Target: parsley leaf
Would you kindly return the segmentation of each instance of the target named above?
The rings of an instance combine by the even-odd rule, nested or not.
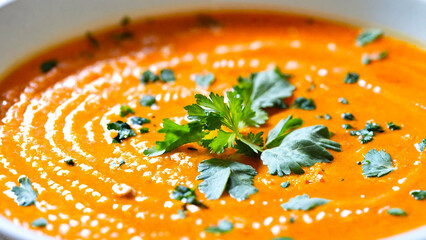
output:
[[[121,105],[120,108],[120,117],[124,117],[130,114],[134,114],[136,112],[129,106],[125,105]]]
[[[150,95],[146,95],[142,97],[141,97],[139,101],[141,106],[151,106],[156,103],[156,100],[154,96]]]
[[[313,100],[314,99],[308,99],[304,97],[299,97],[297,98],[296,98],[293,104],[294,107],[297,108],[305,110],[315,110],[316,108],[316,106]]]
[[[209,73],[205,75],[196,75],[195,81],[197,85],[207,88],[208,87],[214,82],[215,78],[214,74],[210,73]]]
[[[143,84],[146,84],[150,82],[155,82],[159,80],[159,76],[153,73],[149,70],[145,70],[147,71],[143,72],[140,78],[140,82]]]
[[[424,190],[414,190],[410,192],[411,196],[415,198],[417,200],[424,200],[426,197],[426,191]]]
[[[174,72],[170,69],[162,69],[160,72],[160,76],[162,81],[165,82],[169,82],[174,81],[176,80]]]
[[[124,139],[136,136],[136,132],[126,123],[121,121],[115,121],[117,122],[109,123],[107,125],[107,129],[110,130],[114,130],[118,131],[118,135],[115,137],[113,139],[112,143],[121,143]]]
[[[358,46],[364,46],[374,41],[383,35],[383,34],[382,30],[373,28],[369,29],[366,29],[362,30],[358,36],[357,35],[356,44]]]
[[[131,123],[135,125],[139,125],[142,126],[144,124],[152,122],[150,120],[150,119],[139,117],[131,117],[130,120]]]
[[[306,194],[302,195],[299,195],[295,197],[290,199],[287,203],[284,203],[280,206],[285,210],[300,210],[307,211],[312,209],[318,206],[320,206],[328,203],[331,201],[326,199],[320,198],[311,198]]]
[[[58,62],[56,59],[51,59],[53,60],[49,60],[44,62],[40,65],[40,69],[42,73],[46,73],[48,72],[57,66]]]
[[[290,130],[300,127],[303,123],[303,120],[299,118],[294,118],[293,120],[292,114],[285,119],[281,120],[273,129],[269,131],[266,141],[265,147],[268,148],[272,148],[280,145],[283,139],[288,135]]]
[[[415,149],[416,147],[417,151],[421,152],[425,150],[426,148],[426,139],[424,139],[420,142],[415,144]]]
[[[16,198],[16,200],[19,206],[24,206],[26,207],[35,204],[38,195],[36,191],[32,188],[32,186],[31,182],[28,177],[24,176],[21,176],[18,180],[20,184],[20,186],[16,186],[12,187],[11,191],[15,194]]]
[[[344,79],[344,83],[351,84],[357,83],[359,79],[359,75],[358,74],[353,72],[349,72],[349,74],[348,72]]]
[[[145,150],[144,153],[147,156],[158,156],[166,152],[170,152],[178,147],[187,143],[196,142],[200,141],[206,134],[202,129],[202,125],[198,122],[192,122],[182,125],[177,124],[169,119],[163,119],[163,128],[158,131],[160,133],[165,133],[165,139],[162,141],[157,141],[155,147]]]
[[[35,220],[31,223],[31,226],[35,228],[38,227],[45,227],[47,224],[48,223],[46,219],[42,218],[39,218]]]
[[[253,185],[253,178],[257,175],[257,171],[253,167],[241,163],[228,160],[217,159],[213,158],[214,159],[204,160],[198,166],[198,171],[201,174],[197,176],[196,180],[204,180],[199,186],[200,191],[205,194],[208,199],[213,200],[220,198],[220,197],[226,189],[232,198],[244,200],[258,191]]]
[[[281,176],[288,175],[292,172],[299,174],[304,174],[302,167],[309,167],[318,162],[324,162],[329,163],[334,157],[325,149],[327,148],[336,151],[341,151],[339,143],[329,140],[330,134],[328,128],[322,125],[317,125],[315,126],[305,127],[294,131],[290,133],[284,138],[279,146],[266,150],[261,154],[261,158],[264,164],[268,166],[269,173],[273,175],[277,175]]]
[[[220,220],[217,226],[211,226],[206,228],[205,231],[209,233],[217,234],[221,234],[231,232],[229,231],[233,230],[233,223],[229,221],[225,220]]]
[[[180,186],[176,186],[170,196],[171,199],[178,200],[185,204],[183,206],[183,211],[186,212],[186,208],[187,204],[191,204],[197,206],[201,208],[206,208],[208,207],[201,202],[197,200],[195,192],[196,188],[192,189],[182,185],[178,185]]]
[[[362,162],[363,175],[367,177],[380,177],[385,175],[393,171],[394,170],[391,156],[383,150],[379,152],[375,149],[372,149],[366,154],[364,159]]]
[[[392,122],[388,122],[390,123],[387,123],[388,130],[389,129],[392,131],[396,130],[400,130],[401,128],[401,126],[397,125]]]
[[[396,216],[405,216],[408,214],[405,211],[400,208],[390,208],[392,209],[388,209],[387,212],[388,214]]]

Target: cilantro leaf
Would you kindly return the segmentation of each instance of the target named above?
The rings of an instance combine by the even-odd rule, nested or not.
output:
[[[316,106],[313,100],[314,99],[310,99],[303,97],[299,97],[297,98],[296,98],[293,104],[294,107],[297,108],[305,110],[315,110],[316,108]]]
[[[424,200],[426,197],[426,191],[424,190],[414,190],[410,192],[411,196],[415,198],[417,200]]]
[[[199,186],[200,191],[205,194],[208,199],[212,200],[220,198],[220,197],[226,189],[232,198],[244,200],[258,191],[253,185],[253,179],[257,174],[256,170],[252,167],[241,163],[228,160],[216,159],[203,160],[198,166],[198,171],[201,174],[197,176],[196,180],[204,180]]]
[[[256,134],[255,134],[251,132],[246,136],[248,137],[242,137],[240,138],[242,139],[236,140],[236,145],[233,147],[238,150],[237,153],[245,154],[245,155],[253,157],[256,156],[261,149],[263,145],[263,132],[260,132]]]
[[[206,134],[202,129],[202,125],[198,122],[192,122],[182,125],[177,124],[169,119],[163,119],[163,128],[158,131],[160,133],[165,133],[165,137],[164,141],[157,141],[155,147],[145,150],[144,153],[147,156],[157,156],[162,154],[166,152],[170,152],[178,147],[187,143],[196,142],[200,141]]]
[[[144,124],[152,122],[150,120],[150,119],[139,117],[131,117],[130,120],[131,123],[135,125],[139,125],[142,126]]]
[[[120,108],[120,117],[124,117],[130,114],[134,114],[136,112],[129,106],[125,105],[121,105]]]
[[[156,103],[156,100],[154,96],[150,95],[146,95],[142,97],[141,97],[139,101],[141,106],[151,106]]]
[[[374,41],[383,35],[383,31],[379,29],[372,28],[370,29],[365,29],[360,32],[356,39],[356,45],[362,47],[360,46],[364,46]]]
[[[197,85],[207,88],[208,87],[214,82],[215,78],[214,74],[210,73],[209,73],[205,75],[196,75],[195,81]]]
[[[184,203],[183,210],[186,211],[186,205],[189,204],[195,205],[201,208],[206,208],[208,207],[201,202],[197,200],[195,191],[196,189],[197,188],[191,189],[183,185],[177,185],[173,191],[170,196],[171,199],[178,200]]]
[[[424,139],[420,142],[415,144],[415,149],[416,147],[417,151],[421,152],[425,150],[426,148],[426,139]]]
[[[20,186],[16,186],[12,187],[11,191],[15,194],[16,198],[16,200],[19,206],[24,206],[26,207],[35,204],[38,195],[36,191],[32,188],[32,186],[31,182],[28,177],[24,176],[21,176],[18,180],[20,184]]]
[[[136,136],[136,132],[126,123],[121,121],[115,121],[117,122],[109,123],[107,125],[107,129],[110,130],[114,130],[118,131],[118,135],[115,137],[113,139],[112,143],[121,143],[124,139]]]
[[[205,231],[209,233],[217,234],[221,234],[231,232],[229,231],[233,230],[233,223],[229,221],[225,220],[220,220],[217,226],[211,226],[206,228]]]
[[[143,72],[140,78],[140,82],[143,84],[146,84],[150,82],[155,82],[159,80],[159,76],[153,73],[149,70],[148,70],[144,72]]]
[[[362,162],[363,175],[367,177],[380,177],[385,175],[393,171],[394,170],[391,156],[383,150],[379,152],[375,149],[371,149],[365,156],[364,160]]]
[[[301,167],[309,167],[318,162],[324,162],[329,163],[334,157],[325,149],[327,148],[336,151],[341,151],[339,143],[329,140],[330,134],[328,128],[322,125],[317,125],[299,129],[290,133],[284,138],[279,146],[266,150],[261,154],[261,158],[264,164],[268,166],[269,173],[273,175],[277,175],[281,176],[288,175],[292,172],[303,175],[304,171]]]
[[[40,65],[40,69],[42,73],[46,73],[48,72],[57,66],[58,62],[56,59],[52,59],[44,62]]]
[[[392,209],[388,209],[387,212],[388,214],[396,216],[405,216],[408,214],[405,211],[400,208],[390,208]]]
[[[359,79],[359,75],[356,73],[352,72],[348,72],[344,79],[344,83],[351,84],[357,83]]]
[[[393,123],[394,122],[391,122],[387,123],[388,130],[389,128],[391,131],[400,130],[401,128],[401,126],[399,126]]]
[[[374,136],[375,136],[375,132],[380,132],[378,133],[384,132],[383,128],[378,124],[373,122],[371,123],[366,123],[365,128],[366,129],[363,129],[355,131],[350,131],[350,135],[353,136],[358,136],[358,140],[363,144],[365,144],[372,141]]]
[[[208,148],[213,152],[218,153],[223,153],[226,147],[233,147],[236,138],[236,134],[233,132],[226,132],[222,130],[219,130],[217,136],[209,142]]]
[[[176,80],[174,72],[170,69],[162,69],[160,72],[160,76],[162,81],[165,82],[169,82],[174,81]]]
[[[293,120],[292,114],[285,119],[281,120],[273,129],[269,131],[266,141],[265,147],[270,148],[276,147],[276,146],[280,145],[283,139],[288,135],[291,130],[299,127],[303,124],[303,120],[299,118],[294,118]]]
[[[39,218],[35,220],[31,223],[31,226],[35,228],[38,227],[45,227],[47,224],[48,223],[46,219],[42,218]]]
[[[299,195],[293,198],[292,198],[287,202],[282,204],[281,207],[285,210],[298,210],[307,211],[312,209],[318,206],[320,206],[328,203],[331,201],[326,199],[320,198],[311,198],[306,194],[302,194],[304,195]]]

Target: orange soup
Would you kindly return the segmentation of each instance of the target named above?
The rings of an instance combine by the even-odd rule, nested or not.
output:
[[[380,29],[360,29],[311,18],[270,13],[217,12],[211,14],[172,16],[133,22],[126,18],[114,29],[92,33],[38,55],[17,68],[1,81],[0,172],[0,215],[37,233],[63,239],[378,239],[415,229],[426,224],[425,146],[426,142],[426,53],[413,45],[388,37]]]

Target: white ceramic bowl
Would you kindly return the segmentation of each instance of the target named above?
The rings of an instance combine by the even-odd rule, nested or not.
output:
[[[90,30],[94,30],[115,24],[120,19],[124,16],[135,18],[146,17],[175,12],[196,11],[200,10],[205,11],[221,9],[255,9],[270,10],[304,14],[338,21],[360,26],[374,26],[382,28],[388,34],[411,41],[424,49],[426,45],[426,0],[138,0],[20,0],[16,1],[0,0],[0,77],[5,75],[12,69],[21,63],[44,49],[81,35]],[[40,236],[29,230],[23,229],[0,217],[0,240],[7,239],[46,239],[46,237]],[[426,226],[388,239],[397,240],[426,240]],[[0,200],[5,197],[3,194]]]

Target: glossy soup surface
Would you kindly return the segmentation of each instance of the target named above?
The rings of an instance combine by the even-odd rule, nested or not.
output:
[[[385,36],[363,47],[356,46],[355,41],[360,29],[304,17],[265,13],[213,13],[210,17],[191,15],[145,20],[107,31],[93,34],[100,46],[95,46],[84,37],[39,55],[20,66],[1,82],[0,171],[0,215],[20,225],[43,234],[64,239],[266,239],[283,236],[295,239],[376,239],[407,231],[426,224],[426,201],[415,200],[409,193],[413,190],[426,189],[425,172],[425,152],[418,152],[414,146],[426,137],[426,53],[410,44]],[[267,124],[249,130],[267,132],[281,120],[290,115],[304,119],[304,126],[323,124],[335,135],[330,139],[341,144],[342,152],[329,151],[335,156],[331,163],[320,163],[304,168],[305,175],[271,176],[259,158],[249,158],[229,150],[222,154],[211,154],[194,142],[158,157],[147,157],[142,152],[164,138],[164,134],[158,133],[163,119],[168,118],[182,124],[186,122],[184,106],[194,103],[196,93],[207,94],[211,92],[222,94],[236,85],[238,76],[247,76],[251,73],[276,67],[293,76],[289,80],[296,88],[292,97],[284,101],[291,104],[296,97],[313,98],[317,110],[309,111],[294,108],[269,110],[270,118]],[[238,201],[225,194],[218,200],[209,200],[197,189],[197,198],[209,207],[201,210],[191,205],[184,220],[177,214],[183,203],[170,198],[170,193],[179,184],[194,188],[199,184],[197,166],[202,160],[227,156],[256,168],[258,174],[254,179],[254,185],[259,191],[246,200]],[[123,103],[132,107],[136,116],[150,118],[149,132],[125,140],[120,144],[111,142],[117,132],[107,130],[106,124],[118,120],[127,121],[132,115],[120,118],[120,107]],[[382,177],[366,178],[359,163],[370,149],[384,150],[392,156],[394,171]],[[28,176],[38,194],[37,203],[29,207],[18,206],[10,189],[17,184],[20,175]],[[332,200],[326,204],[307,211],[294,210],[285,211],[280,205],[301,194]],[[373,141],[363,145],[341,125],[349,123],[356,129],[363,129],[368,120],[384,126],[385,132],[376,134]],[[177,81],[141,84],[139,78],[146,69],[158,74],[164,68],[173,69]],[[226,219],[234,224],[234,230],[218,236],[204,231],[206,227],[216,225],[220,219]],[[362,54],[388,50],[388,58],[366,65],[361,63]],[[216,80],[209,88],[197,86],[194,81],[196,74],[214,73]],[[137,191],[134,198],[119,197],[113,190],[114,184],[125,184]],[[148,94],[156,96],[157,104],[151,107],[140,106],[138,98]],[[59,65],[46,73],[40,72],[40,63],[56,58]],[[342,81],[348,72],[357,72],[361,77],[356,84],[347,84]],[[41,216],[48,221],[47,227],[31,228],[31,222]],[[408,216],[399,217],[388,214],[387,209],[402,208]],[[117,40],[110,36],[130,31],[134,37]],[[401,130],[390,131],[385,125],[391,121],[401,126]],[[340,114],[349,112],[356,116],[354,121],[343,120]],[[63,158],[74,158],[75,166],[64,164]],[[281,188],[280,183],[290,181],[290,188]],[[342,96],[350,103],[342,104],[337,100]],[[316,116],[330,114],[330,121]],[[117,167],[122,159],[126,163]],[[141,127],[131,125],[136,131]],[[188,150],[188,146],[199,150]]]

